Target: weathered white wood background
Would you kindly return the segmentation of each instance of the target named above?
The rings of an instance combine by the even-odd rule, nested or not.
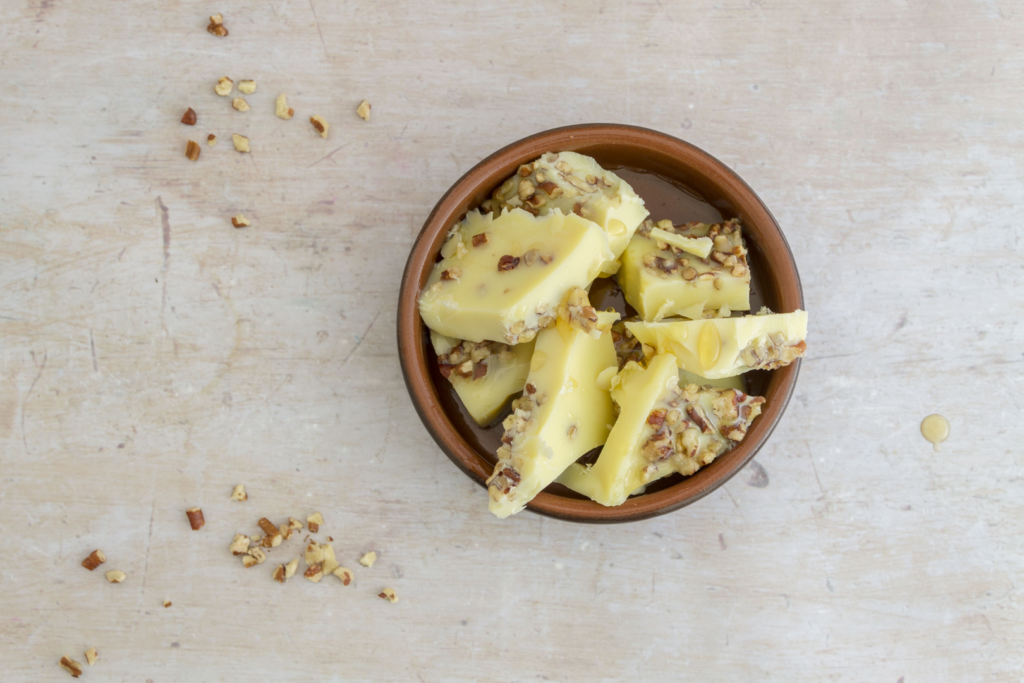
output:
[[[101,3],[0,2],[0,524],[6,555],[0,571],[0,680],[66,680],[56,660],[96,645],[101,657],[83,681],[468,681],[473,680],[1018,681],[1024,664],[1024,463],[1021,413],[1024,161],[1024,6],[1010,1],[790,1],[427,3],[309,1]],[[503,524],[486,513],[486,497],[437,450],[411,408],[400,374],[394,334],[398,282],[411,242],[433,204],[454,180],[490,151],[538,130],[589,120],[632,123],[684,137],[726,161],[754,187],[782,223],[800,265],[811,319],[810,350],[789,413],[753,466],[701,503],[667,517],[627,526],[578,526],[525,513]],[[235,531],[256,532],[256,518],[302,516],[319,509],[357,583],[270,582],[271,563],[246,571],[225,550]],[[211,87],[220,76],[257,79],[250,113],[237,113]],[[953,435],[938,454],[918,434],[919,421],[933,411],[949,416]],[[97,546],[130,578],[115,586],[78,565]],[[285,123],[272,115],[276,94],[288,92],[297,117]],[[222,11],[231,35],[219,40],[204,31],[209,13]],[[232,132],[249,134],[254,153],[239,156],[229,146]],[[206,529],[190,532],[183,509],[202,505]],[[307,124],[314,112],[333,124],[326,141]],[[188,138],[204,143],[198,163],[183,158]],[[354,563],[370,547],[381,554],[373,570]],[[368,125],[353,114],[363,97],[374,103]],[[238,481],[251,492],[245,505],[227,499]],[[200,115],[195,129],[177,122],[188,105]],[[374,596],[385,585],[398,589],[396,606]],[[227,220],[243,211],[253,226],[234,231]]]

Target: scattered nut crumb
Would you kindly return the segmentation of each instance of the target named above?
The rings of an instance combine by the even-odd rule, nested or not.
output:
[[[248,552],[248,554],[242,556],[242,562],[244,567],[248,568],[257,564],[261,564],[266,561],[267,555],[260,547],[253,547]]]
[[[324,524],[324,520],[321,513],[317,512],[307,518],[307,525],[310,532],[315,533],[319,532],[319,525]]]
[[[369,121],[370,118],[371,104],[365,99],[361,101],[356,110],[356,113],[364,120]]]
[[[227,76],[220,78],[214,89],[216,94],[220,96],[226,96],[230,94],[233,88],[233,81]]]
[[[397,603],[399,599],[395,590],[391,588],[384,588],[381,593],[378,594],[378,597],[385,599],[393,603]]]
[[[256,85],[254,80],[249,79],[240,81],[238,87],[239,91],[245,94],[250,94],[254,93],[256,89]]]
[[[231,495],[231,499],[238,501],[246,501],[248,497],[243,484],[239,484],[235,486]]]
[[[349,586],[354,578],[352,571],[344,567],[339,567],[333,571],[333,575],[339,578],[342,582],[344,586]]]
[[[199,145],[195,142],[188,139],[185,154],[188,159],[192,161],[197,161],[200,155],[201,149]]]
[[[163,603],[163,608],[168,608],[172,606],[172,601],[168,599],[165,599]]]
[[[97,651],[95,647],[86,650],[84,654],[88,664],[91,666],[95,664],[98,659],[98,655]]]
[[[288,107],[285,93],[281,94],[277,97],[276,104],[276,115],[280,118],[287,120],[292,118],[294,114],[294,109]]]
[[[106,556],[101,550],[97,549],[81,562],[82,566],[91,571],[106,561]]]
[[[236,134],[232,134],[232,141],[237,152],[246,153],[250,152],[249,138]]]
[[[205,524],[204,516],[201,508],[197,507],[186,509],[186,514],[192,530],[200,530]]]
[[[127,577],[126,573],[120,570],[109,570],[105,575],[108,582],[113,583],[121,583],[125,581]]]
[[[232,225],[236,228],[246,227],[250,225],[250,221],[247,219],[241,213],[231,218]],[[244,498],[236,500],[246,500]],[[243,495],[245,495],[244,490],[243,491]]]
[[[235,97],[232,103],[233,108],[237,110],[242,112],[249,111],[250,107],[246,101],[240,97]]]
[[[229,550],[235,555],[243,555],[248,553],[250,545],[250,538],[243,534],[236,534],[232,542],[229,547]]]
[[[323,574],[328,574],[333,573],[334,570],[339,567],[339,563],[337,562],[333,548],[330,544],[323,546],[324,551],[323,556],[323,560],[321,564]]]
[[[287,579],[292,577],[296,573],[299,561],[298,558],[295,558],[285,566],[285,578]]]
[[[310,122],[313,126],[323,138],[327,138],[328,136],[329,125],[324,118],[318,115],[310,116]]]
[[[227,28],[223,24],[223,16],[218,12],[217,14],[210,16],[210,22],[207,27],[207,31],[212,34],[219,37],[226,37],[229,33]]]
[[[286,579],[285,575],[286,569],[285,565],[282,564],[275,568],[272,574],[272,579],[281,583],[285,583]]]
[[[217,141],[217,139],[216,135],[212,133],[208,135],[208,145],[211,147],[215,145]]]
[[[324,558],[325,546],[321,546],[317,542],[311,541],[308,545],[304,554],[305,562],[309,565],[319,564],[323,562]]]
[[[323,576],[321,565],[317,564],[313,564],[305,571],[304,576],[312,582],[319,582]]]
[[[300,530],[303,526],[301,522],[294,518],[289,518],[289,528],[294,531],[295,530]]]
[[[60,659],[60,666],[64,669],[69,672],[72,677],[77,678],[82,674],[82,664],[65,656]]]
[[[369,551],[362,556],[359,561],[362,566],[368,567],[372,567],[377,559],[377,555],[375,551]]]
[[[182,123],[188,125],[195,125],[197,121],[197,117],[196,113],[192,108],[188,108],[184,114],[181,120]]]

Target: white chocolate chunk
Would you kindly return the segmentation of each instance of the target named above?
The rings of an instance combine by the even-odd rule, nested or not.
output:
[[[472,211],[451,233],[441,252],[443,260],[436,264],[420,297],[419,307],[422,318],[429,328],[445,336],[477,342],[488,340],[512,344],[529,342],[539,330],[553,322],[553,313],[567,291],[575,287],[586,288],[599,274],[602,264],[612,257],[605,233],[595,223],[574,215],[566,216],[557,211],[537,218],[519,208],[497,216]]]
[[[632,494],[640,492],[647,484],[675,472],[689,476],[743,439],[753,419],[760,414],[763,398],[749,396],[737,390],[694,385],[679,386],[676,360],[670,353],[654,357],[646,369],[630,361],[613,381],[612,398],[620,408],[620,414],[596,463],[588,468],[574,462],[556,481],[606,506],[620,505]]]
[[[732,221],[712,225],[697,223],[673,226],[670,221],[659,221],[657,228],[648,220],[638,229],[622,256],[622,266],[616,275],[627,302],[635,308],[645,320],[656,321],[666,317],[679,315],[700,320],[704,310],[714,310],[726,307],[732,311],[749,311],[750,273],[739,221]],[[706,259],[687,252],[709,243],[712,247]],[[656,236],[665,232],[675,237],[674,241],[662,240]],[[692,249],[681,248],[677,243],[693,242]]]
[[[522,165],[517,174],[508,179],[493,192],[491,200],[484,203],[484,209],[499,212],[503,209],[518,207],[538,215],[544,215],[556,208],[566,215],[573,213],[594,221],[606,231],[613,258],[604,264],[601,272],[606,275],[614,273],[618,268],[617,258],[621,255],[640,224],[649,214],[642,199],[636,194],[630,185],[615,174],[604,169],[592,158],[574,152],[546,153],[531,163]]]
[[[608,377],[607,369],[616,367],[615,353],[610,334],[602,334],[597,339],[560,316],[556,325],[541,332],[538,336],[523,397],[513,402],[514,411],[504,422],[505,432],[494,471],[488,482],[491,512],[502,519],[519,511],[558,476],[568,466],[584,454],[603,443],[615,418],[610,396],[604,379]],[[599,327],[608,327],[618,314],[599,313]]]
[[[641,343],[653,348],[655,353],[672,353],[677,359],[680,367],[690,372],[712,379],[734,376],[753,369],[777,369],[804,355],[806,347],[807,313],[798,309],[793,313],[760,315],[718,319],[648,323],[626,323],[626,327]]]
[[[531,342],[509,346],[496,342],[475,343],[446,337],[431,330],[431,341],[438,358],[440,371],[452,384],[457,394],[471,416],[479,425],[486,426],[498,415],[511,395],[521,392],[526,382],[535,342]]]

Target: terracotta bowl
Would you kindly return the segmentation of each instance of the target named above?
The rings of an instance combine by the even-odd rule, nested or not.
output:
[[[696,193],[727,218],[738,217],[744,226],[752,272],[757,280],[758,298],[776,313],[803,309],[802,289],[793,255],[775,219],[750,187],[723,163],[691,144],[656,131],[624,125],[590,124],[559,128],[533,135],[507,146],[478,163],[449,189],[430,213],[412,249],[404,272],[398,307],[397,332],[402,369],[411,399],[429,433],[454,464],[482,487],[494,468],[496,441],[490,445],[454,399],[447,383],[438,373],[429,335],[418,314],[417,301],[450,227],[489,196],[491,191],[524,164],[548,152],[573,151],[591,156],[609,170],[625,169],[654,175]],[[678,474],[660,481],[618,507],[605,507],[554,484],[536,497],[527,507],[535,512],[575,522],[609,523],[639,520],[671,512],[696,501],[718,488],[744,467],[766,442],[785,410],[794,389],[800,366],[800,361],[776,371],[748,373],[748,392],[767,397],[762,415],[756,419],[743,442],[691,476],[682,478]],[[680,222],[690,217],[657,215],[657,208],[647,201],[653,219],[668,217]],[[479,502],[481,514],[486,514],[487,494],[481,491]]]

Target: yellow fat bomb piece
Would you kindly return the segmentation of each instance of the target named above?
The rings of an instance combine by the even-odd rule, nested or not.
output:
[[[451,383],[460,399],[473,419],[481,426],[486,426],[498,415],[511,395],[522,391],[526,381],[534,348],[534,342],[510,346],[496,342],[475,343],[446,337],[431,331],[431,341],[438,358],[440,371]]]
[[[707,378],[716,379],[733,376],[755,369],[769,370],[784,366],[803,356],[806,350],[807,312],[798,310],[787,314],[772,314],[701,320],[679,320],[654,323],[634,322],[624,324],[632,335],[656,354],[671,353],[677,358],[680,368]]]
[[[504,422],[505,431],[494,472],[488,480],[491,512],[502,519],[518,512],[571,464],[585,453],[603,444],[615,419],[609,390],[610,380],[618,369],[610,332],[587,331],[559,316],[557,323],[538,334],[523,397],[513,402],[514,412]],[[607,329],[618,314],[597,313],[599,327]]]
[[[700,319],[704,310],[716,310],[725,307],[732,311],[749,311],[750,273],[740,223],[734,220],[719,224],[691,223],[673,227],[671,221],[663,220],[656,223],[646,221],[632,238],[622,257],[622,265],[617,276],[627,302],[647,321],[656,321],[676,315],[694,319]],[[703,250],[697,247],[710,247],[705,259],[690,252]],[[670,233],[672,244],[658,238],[662,232]],[[684,240],[692,242],[693,246],[679,247]]]
[[[566,216],[557,211],[538,218],[518,208],[496,216],[472,211],[451,233],[441,252],[443,259],[435,265],[419,300],[420,315],[430,329],[445,336],[474,342],[493,341],[514,344],[532,341],[539,331],[553,322],[555,310],[567,291],[573,288],[587,288],[600,272],[602,266],[611,256],[606,235],[596,223],[571,214]]]
[[[621,255],[640,224],[649,214],[642,200],[628,183],[615,174],[602,168],[593,158],[573,152],[546,153],[531,163],[522,165],[516,174],[507,180],[492,193],[492,198],[483,204],[483,208],[497,213],[506,208],[521,208],[537,215],[544,215],[556,209],[567,215],[574,213],[597,223],[607,234],[612,256],[602,267],[602,275],[612,275],[619,267],[617,259]]]

